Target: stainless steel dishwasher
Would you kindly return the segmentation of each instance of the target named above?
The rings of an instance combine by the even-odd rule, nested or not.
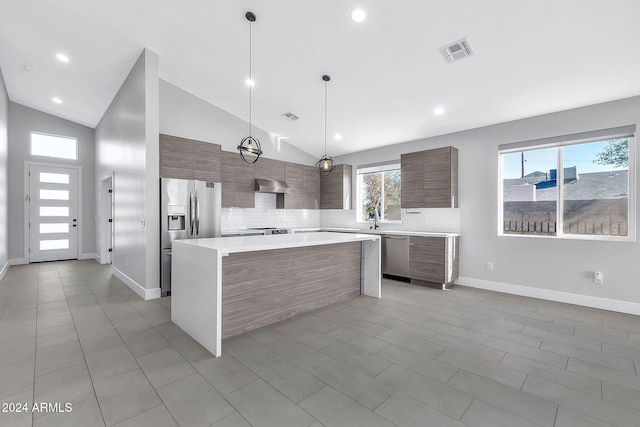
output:
[[[408,277],[409,275],[409,236],[382,235],[382,273],[395,276]]]

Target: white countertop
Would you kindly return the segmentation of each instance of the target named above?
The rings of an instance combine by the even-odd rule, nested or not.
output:
[[[328,232],[319,232],[315,233],[287,234],[230,237],[178,240],[173,243],[190,245],[217,250],[223,255],[234,253],[259,251],[276,249],[333,244],[360,241],[377,240],[381,237],[371,234],[363,234]]]
[[[461,235],[459,233],[443,232],[426,232],[416,231],[394,230],[377,229],[377,230],[349,228],[318,227],[320,228],[294,228],[294,233],[299,232],[311,232],[315,231],[328,232],[357,233],[365,234],[384,235],[420,236],[427,237],[456,237]]]

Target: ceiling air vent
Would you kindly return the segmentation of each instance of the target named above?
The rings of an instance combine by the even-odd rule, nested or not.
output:
[[[298,120],[300,118],[291,112],[287,112],[280,115],[282,117],[291,122],[294,122]]]
[[[465,38],[450,44],[441,48],[440,47],[440,51],[448,63],[451,63],[458,60],[471,55],[474,53],[469,43],[466,38]]]

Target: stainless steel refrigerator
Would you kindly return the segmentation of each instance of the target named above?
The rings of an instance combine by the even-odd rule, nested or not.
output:
[[[173,240],[215,237],[221,237],[221,183],[217,182],[161,178],[160,189],[160,216],[161,268],[160,275],[162,296],[170,295],[171,287],[171,258],[172,244]]]

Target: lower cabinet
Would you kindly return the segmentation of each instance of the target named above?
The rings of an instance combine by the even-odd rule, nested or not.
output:
[[[459,274],[458,263],[459,252],[458,243],[458,237],[434,237],[410,236],[409,241],[409,277],[414,280],[441,284],[444,285],[450,283],[457,279]]]

